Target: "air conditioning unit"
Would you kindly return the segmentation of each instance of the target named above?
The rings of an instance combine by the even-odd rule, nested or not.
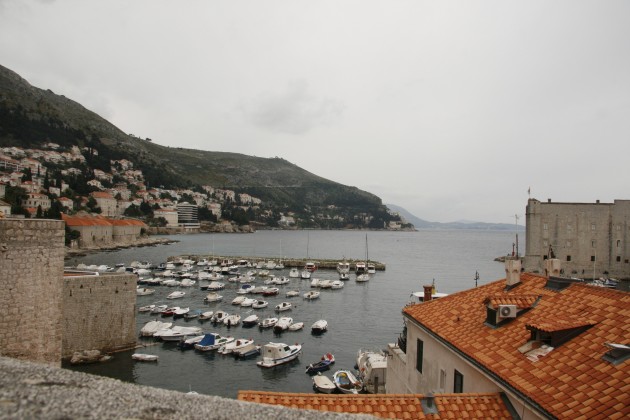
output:
[[[517,315],[517,306],[515,305],[499,305],[498,309],[498,313],[500,318],[515,318]]]

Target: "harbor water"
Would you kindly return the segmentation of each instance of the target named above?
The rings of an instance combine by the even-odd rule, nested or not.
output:
[[[172,236],[178,242],[168,245],[128,249],[76,257],[66,261],[66,265],[88,264],[128,265],[133,261],[149,261],[157,265],[173,255],[196,255],[249,256],[256,259],[307,258],[314,261],[318,259],[364,259],[367,253],[368,258],[386,264],[386,270],[373,274],[368,282],[356,283],[354,273],[340,290],[321,290],[320,299],[305,301],[301,295],[311,289],[309,280],[294,279],[288,284],[280,287],[280,295],[261,298],[269,302],[269,307],[257,310],[230,305],[240,284],[223,281],[227,287],[219,293],[225,297],[221,302],[205,304],[203,300],[207,293],[196,285],[188,288],[155,286],[156,294],[137,297],[137,307],[152,304],[165,304],[207,311],[220,309],[245,316],[256,313],[261,319],[272,316],[289,316],[305,325],[303,330],[277,335],[270,329],[217,326],[197,320],[175,319],[175,325],[201,326],[205,332],[214,332],[239,338],[252,338],[260,346],[268,342],[299,343],[303,345],[303,353],[295,361],[266,370],[255,365],[258,358],[243,360],[214,352],[182,351],[174,344],[139,338],[138,342],[147,346],[136,351],[160,356],[157,363],[134,362],[131,358],[132,351],[116,353],[112,361],[101,364],[64,367],[76,370],[115,378],[133,383],[185,392],[191,390],[204,394],[235,398],[239,390],[252,390],[298,392],[313,392],[311,379],[305,372],[306,367],[328,352],[335,354],[336,361],[328,375],[339,369],[353,369],[358,349],[383,349],[391,342],[395,342],[403,327],[401,311],[414,291],[422,291],[422,286],[434,282],[439,292],[452,293],[475,286],[475,274],[479,274],[478,285],[484,284],[504,277],[504,265],[493,259],[511,252],[515,237],[513,232],[470,230],[423,230],[416,232],[306,231],[261,231],[251,234],[201,234]],[[310,327],[318,318],[327,320],[330,328],[323,335],[312,335]],[[338,279],[335,270],[317,270],[312,277],[323,279]],[[156,319],[156,315],[138,313],[136,318],[138,330],[147,322]],[[294,309],[279,314],[273,311],[276,304],[284,301],[291,302]],[[186,291],[186,295],[181,299],[169,300],[165,296],[176,290]],[[286,291],[300,289],[300,297],[285,298]],[[288,269],[271,271],[276,276],[288,276]],[[253,284],[262,285],[262,279],[258,278]]]

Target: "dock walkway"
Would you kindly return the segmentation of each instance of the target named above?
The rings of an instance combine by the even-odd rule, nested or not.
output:
[[[285,258],[266,258],[247,256],[235,256],[201,255],[180,255],[178,256],[173,256],[168,258],[168,262],[180,259],[189,259],[195,261],[199,261],[203,259],[211,260],[215,259],[218,261],[229,259],[235,263],[240,260],[246,260],[254,264],[260,261],[266,262],[267,261],[281,262],[287,268],[303,268],[307,262],[315,262],[319,269],[327,269],[336,270],[338,262],[349,262],[353,272],[356,262],[362,262],[365,260],[347,259],[317,259]],[[385,271],[386,265],[378,261],[370,260],[369,263],[374,264],[376,271]]]

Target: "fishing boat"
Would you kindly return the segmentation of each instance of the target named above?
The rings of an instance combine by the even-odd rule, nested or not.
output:
[[[321,372],[318,372],[317,375],[313,376],[313,387],[315,391],[323,393],[329,394],[335,391],[336,387],[334,383],[326,376],[321,374]]]
[[[311,329],[312,334],[321,334],[327,331],[328,327],[328,325],[327,321],[322,319],[323,320],[319,320],[312,324]]]
[[[350,271],[350,263],[348,262],[344,259],[343,261],[337,263],[337,272],[340,274],[345,273],[349,273]]]
[[[339,370],[334,373],[333,377],[333,381],[336,387],[341,393],[348,394],[357,394],[362,389],[362,385],[360,381],[348,370]]]
[[[282,343],[275,343],[271,342],[263,346],[262,351],[263,359],[257,362],[258,366],[267,368],[277,366],[281,364],[286,363],[297,358],[301,352],[302,348],[301,344],[289,345]]]
[[[326,354],[322,356],[320,360],[314,363],[311,363],[306,369],[305,373],[312,375],[316,374],[316,373],[325,371],[329,369],[332,364],[334,364],[335,360],[334,356],[330,353],[326,353]]]

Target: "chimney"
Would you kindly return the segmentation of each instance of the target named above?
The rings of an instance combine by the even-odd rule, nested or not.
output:
[[[423,302],[427,302],[431,300],[432,298],[433,285],[424,285],[423,287],[424,291]]]
[[[521,262],[520,258],[511,258],[507,257],[505,261],[506,285],[506,291],[514,287],[520,283],[521,267]]]
[[[547,278],[552,277],[560,277],[561,271],[561,262],[559,259],[551,258],[546,260],[545,261],[545,274]]]

